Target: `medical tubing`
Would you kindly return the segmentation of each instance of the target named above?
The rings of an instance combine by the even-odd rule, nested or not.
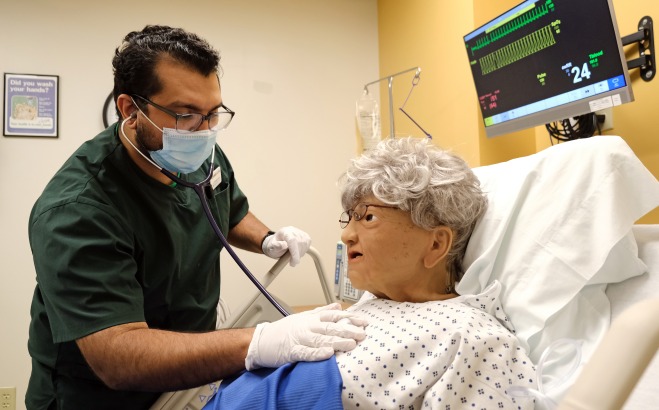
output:
[[[401,107],[398,109],[402,112],[425,134],[427,138],[432,139],[432,136],[423,128],[405,111],[404,111],[403,107]]]
[[[213,164],[211,164],[209,175],[205,180],[198,184],[192,184],[177,177],[170,172],[163,168],[161,172],[174,181],[185,186],[193,189],[201,201],[202,207],[207,218],[216,235],[237,264],[241,269],[258,289],[275,308],[286,318],[289,314],[262,285],[247,268],[234,251],[222,233],[211,212],[204,190],[205,187],[210,186],[209,182],[212,175]]]

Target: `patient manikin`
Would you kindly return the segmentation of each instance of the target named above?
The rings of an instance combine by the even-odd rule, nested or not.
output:
[[[485,210],[486,200],[474,175],[463,160],[424,141],[403,139],[385,141],[353,162],[342,180],[342,205],[346,210],[341,219],[343,230],[341,239],[347,246],[349,276],[354,287],[368,291],[360,301],[349,309],[363,314],[368,321],[367,338],[352,352],[338,353],[336,357],[343,382],[342,402],[346,408],[498,408],[533,408],[532,400],[514,399],[507,393],[511,386],[536,387],[534,365],[519,344],[499,302],[500,283],[494,283],[481,294],[458,296],[453,289],[462,274],[461,261],[467,241],[477,219]]]
[[[426,140],[401,139],[383,141],[354,161],[340,181],[344,212],[341,216],[342,240],[347,246],[348,272],[353,287],[367,291],[349,310],[360,313],[368,322],[365,339],[351,352],[336,352],[335,363],[300,363],[296,366],[327,366],[324,370],[327,377],[312,378],[297,367],[280,376],[290,379],[278,386],[301,383],[298,393],[309,401],[296,403],[305,408],[333,408],[326,397],[329,391],[336,390],[336,408],[381,409],[409,409],[422,408],[445,409],[531,409],[535,406],[531,397],[512,397],[511,390],[537,388],[535,367],[519,343],[499,301],[500,285],[497,281],[477,295],[457,295],[454,287],[463,274],[461,263],[467,243],[475,224],[486,208],[487,202],[477,179],[464,161],[455,155],[438,148]],[[313,389],[321,389],[323,405],[316,407],[321,396],[313,396]],[[337,371],[338,383],[322,383]]]

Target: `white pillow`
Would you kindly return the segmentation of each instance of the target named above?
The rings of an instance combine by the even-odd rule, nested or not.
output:
[[[532,360],[537,361],[545,349],[552,341],[565,337],[584,340],[584,358],[588,357],[610,323],[610,304],[604,292],[607,283],[615,283],[643,273],[646,267],[639,258],[631,227],[640,217],[659,205],[659,182],[644,166],[621,137],[600,136],[556,145],[536,154],[502,163],[473,169],[489,199],[488,209],[475,228],[467,248],[464,261],[465,273],[456,290],[461,294],[479,294],[496,279],[502,284],[501,302],[516,330],[516,334],[529,353]]]

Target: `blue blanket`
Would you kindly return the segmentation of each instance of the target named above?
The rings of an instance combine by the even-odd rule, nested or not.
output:
[[[260,369],[250,372],[243,372],[232,378],[223,380],[216,395],[204,406],[203,410],[228,409],[289,409],[293,410],[304,409],[343,409],[341,398],[342,381],[334,355],[330,359],[318,362],[302,362],[285,365],[276,369]]]

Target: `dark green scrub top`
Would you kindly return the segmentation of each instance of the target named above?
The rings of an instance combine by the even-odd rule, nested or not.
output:
[[[192,189],[181,186],[166,186],[145,175],[132,161],[120,141],[116,124],[81,146],[53,177],[34,206],[29,220],[29,236],[37,277],[37,284],[32,303],[28,348],[34,364],[25,400],[28,410],[51,408],[56,403],[58,409],[145,409],[157,399],[159,393],[119,392],[108,389],[93,373],[78,350],[75,340],[111,326],[133,322],[146,322],[150,328],[184,331],[205,331],[214,329],[220,288],[219,253],[222,247],[205,216],[198,198]],[[248,201],[239,188],[229,162],[220,149],[216,146],[215,163],[222,173],[222,181],[215,189],[210,203],[213,213],[225,236],[248,212]],[[194,182],[203,180],[209,167],[208,160],[199,170],[181,177]]]

